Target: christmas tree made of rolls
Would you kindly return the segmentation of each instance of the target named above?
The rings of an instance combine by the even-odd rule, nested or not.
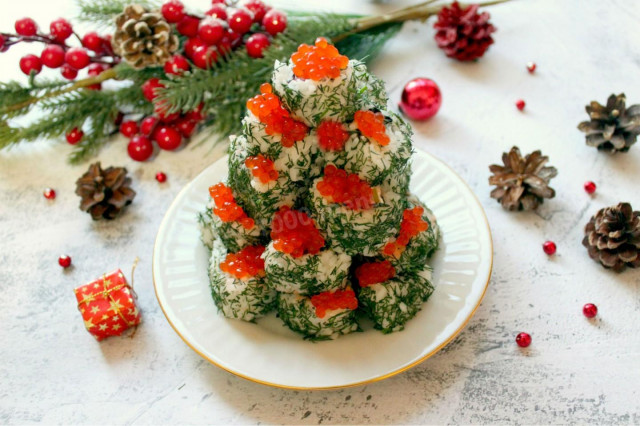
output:
[[[397,115],[387,110],[387,97],[382,81],[369,74],[365,65],[342,55],[324,39],[319,38],[313,46],[302,44],[287,63],[275,62],[271,84],[263,84],[258,95],[249,100],[241,134],[231,137],[228,180],[209,187],[211,203],[199,217],[203,242],[211,251],[209,274],[213,300],[224,316],[252,322],[275,309],[286,326],[310,339],[328,339],[359,330],[358,318],[366,314],[383,333],[402,330],[406,322],[415,316],[432,292],[431,269],[426,262],[438,247],[439,232],[434,216],[424,204],[409,192],[410,158],[412,153],[411,128]]]

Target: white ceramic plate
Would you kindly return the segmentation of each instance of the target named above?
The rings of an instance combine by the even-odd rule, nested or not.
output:
[[[232,373],[253,381],[278,387],[302,389],[335,388],[368,383],[395,375],[423,361],[447,344],[467,323],[480,303],[488,285],[492,266],[492,242],[487,220],[480,204],[463,180],[447,166],[430,155],[419,151],[413,157],[412,191],[434,211],[443,234],[440,250],[433,259],[435,292],[415,318],[409,321],[404,331],[385,335],[372,328],[371,324],[363,324],[364,332],[347,335],[333,341],[309,342],[288,329],[272,314],[254,324],[224,318],[217,310],[210,295],[207,273],[208,253],[200,241],[196,218],[197,213],[203,210],[208,200],[208,187],[225,179],[227,174],[227,158],[222,158],[205,170],[181,191],[165,215],[156,239],[153,263],[154,283],[159,303],[172,327],[189,346],[208,361]]]

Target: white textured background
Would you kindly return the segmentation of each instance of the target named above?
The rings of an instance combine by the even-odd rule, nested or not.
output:
[[[419,75],[437,80],[445,97],[442,109],[434,119],[415,126],[416,144],[448,162],[470,185],[483,203],[493,230],[495,249],[494,274],[485,300],[468,327],[444,350],[411,371],[369,386],[326,392],[294,392],[264,387],[230,375],[204,361],[181,341],[166,321],[155,300],[151,275],[151,255],[155,234],[164,212],[181,187],[222,154],[207,143],[175,153],[163,153],[146,165],[128,159],[125,139],[117,139],[98,156],[104,165],[127,166],[139,195],[118,221],[95,223],[78,209],[73,184],[87,166],[70,167],[65,160],[70,148],[62,141],[39,142],[0,154],[0,423],[513,423],[640,424],[640,270],[612,274],[591,261],[580,244],[583,226],[599,208],[628,200],[639,210],[640,143],[626,155],[608,156],[586,147],[576,125],[587,117],[583,108],[592,98],[604,102],[610,93],[626,92],[629,103],[640,103],[640,3],[636,0],[518,0],[490,9],[496,42],[481,61],[465,65],[448,59],[434,46],[432,25],[410,24],[386,48],[372,70],[386,81],[392,101],[397,102],[404,82]],[[141,258],[135,281],[144,322],[133,339],[113,338],[98,344],[85,332],[71,289],[119,266],[126,272],[136,256]],[[559,194],[536,213],[506,213],[489,195],[487,166],[515,143],[527,152],[540,148],[560,171],[553,184]],[[71,0],[3,1],[0,28],[12,29],[14,19],[29,14],[45,27],[55,17],[75,15]],[[18,59],[35,45],[0,54],[0,80],[19,78]],[[376,5],[364,1],[326,0],[306,5],[338,11],[374,12]],[[600,311],[597,321],[585,320],[580,311],[585,302],[597,303]],[[532,333],[533,345],[521,351],[512,340],[519,331]],[[558,254],[549,260],[540,247],[547,238],[558,243]],[[62,272],[56,261],[61,253],[72,255],[74,267]],[[596,181],[599,192],[592,198],[581,187],[586,179]],[[59,192],[56,201],[49,202],[40,195],[47,185]],[[160,186],[153,178],[158,169],[168,173],[169,182]],[[520,97],[528,102],[524,114],[517,111],[513,103]],[[539,69],[530,76],[524,66],[532,59]],[[206,8],[206,0],[193,0],[193,7]]]

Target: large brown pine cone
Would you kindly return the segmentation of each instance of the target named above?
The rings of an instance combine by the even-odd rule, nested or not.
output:
[[[139,5],[134,4],[126,6],[123,12],[116,17],[116,31],[112,40],[112,46],[115,53],[123,58],[128,64],[137,69],[154,66],[161,66],[170,59],[172,55],[179,47],[179,39],[172,31],[170,24],[165,20],[160,12],[152,12]]]
[[[617,272],[623,271],[627,266],[633,268],[640,267],[640,212],[634,211],[629,203],[621,203],[616,206],[604,208],[597,212],[585,227],[585,236],[582,243],[587,249],[590,257],[600,263],[606,268],[610,268]]]
[[[543,202],[544,198],[551,198],[555,197],[555,191],[549,185],[550,180],[557,175],[557,170],[553,167],[544,167],[548,160],[548,156],[543,156],[539,150],[527,155],[523,158],[518,147],[513,147],[508,154],[503,152],[502,159],[504,166],[494,164],[488,167],[494,175],[489,178],[489,184],[498,186],[491,193],[491,197],[498,200],[504,208],[511,211],[518,210],[534,210]]]
[[[126,168],[112,167],[102,170],[99,161],[89,166],[88,171],[80,178],[76,182],[76,194],[81,197],[80,209],[89,213],[95,221],[102,218],[109,219],[114,219],[121,211],[126,206],[131,203],[136,194],[130,187],[131,179],[126,176],[127,172]]]
[[[495,27],[489,23],[490,16],[487,12],[479,13],[477,3],[462,9],[456,0],[450,7],[443,7],[438,15],[438,19],[434,26],[437,31],[435,37],[437,45],[444,51],[447,56],[462,61],[470,61],[480,58],[493,42],[491,34],[496,31]]]
[[[595,147],[599,150],[610,152],[627,152],[631,146],[635,143],[640,132],[640,104],[633,105],[628,108],[625,108],[626,99],[624,93],[617,96],[613,94],[609,97],[605,106],[602,105],[595,101],[586,106],[586,110],[590,117],[590,121],[586,121],[582,122],[578,125],[578,129],[586,133],[586,141],[587,145]]]

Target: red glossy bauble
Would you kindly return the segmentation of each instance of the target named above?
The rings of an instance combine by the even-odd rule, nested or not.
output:
[[[69,144],[74,145],[81,141],[84,135],[83,131],[77,128],[73,128],[72,130],[67,133],[66,134],[66,139]]]
[[[133,160],[141,162],[147,160],[153,153],[153,146],[150,140],[146,136],[140,135],[135,135],[130,141],[127,147],[128,153]]]
[[[166,182],[167,178],[167,175],[163,172],[158,172],[155,177],[156,179],[159,183],[163,183]]]
[[[525,332],[522,332],[517,335],[515,340],[516,340],[517,345],[524,348],[529,346],[531,344],[532,340],[531,335]]]
[[[160,148],[164,150],[173,150],[179,147],[182,141],[182,137],[180,133],[174,128],[169,126],[162,125],[157,128],[154,133],[154,139],[157,143]]]
[[[70,257],[67,255],[61,255],[58,260],[59,265],[65,269],[71,266],[71,257]]]
[[[433,80],[426,78],[416,78],[407,83],[404,88],[399,105],[400,110],[409,118],[413,120],[425,120],[434,116],[440,108],[442,103],[442,98],[440,90],[438,86]]]
[[[55,199],[56,197],[56,193],[54,189],[50,188],[46,188],[43,192],[43,195],[46,199],[51,200]]]
[[[598,311],[598,309],[596,305],[591,303],[588,303],[583,306],[583,315],[588,318],[593,318],[597,315]]]

